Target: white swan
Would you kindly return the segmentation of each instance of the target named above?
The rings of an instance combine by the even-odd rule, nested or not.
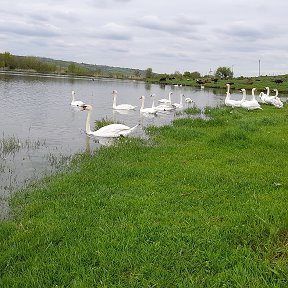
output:
[[[246,91],[245,89],[241,89],[243,96],[242,100],[241,107],[246,109],[249,110],[262,109],[260,105],[256,99],[255,96],[255,92],[256,88],[253,88],[252,91],[252,99],[250,100],[246,100]]]
[[[72,91],[72,97],[71,106],[75,106],[79,107],[83,105],[85,105],[85,103],[81,101],[77,100],[75,100],[75,93],[76,92]]]
[[[161,111],[170,111],[175,110],[175,107],[174,107],[170,105],[162,104],[155,106],[154,99],[156,95],[154,94],[152,94],[151,97],[153,97],[152,104],[152,108],[156,109],[155,110],[160,112]]]
[[[266,104],[272,104],[273,106],[273,103],[276,97],[280,100],[277,96],[278,96],[278,90],[276,89],[277,90],[276,95],[272,96],[269,95],[270,92],[269,87],[265,87],[266,91],[267,89],[267,94],[266,94],[262,92],[260,93],[259,96],[262,102]],[[262,93],[262,96],[260,96],[261,93]]]
[[[271,104],[278,108],[283,108],[283,104],[284,105],[280,98],[278,96],[278,89],[273,89],[273,91],[275,91],[274,99],[272,99],[272,103]]]
[[[187,97],[185,99],[186,104],[187,103],[192,103],[193,101],[191,98]]]
[[[265,102],[265,98],[266,94],[263,92],[259,92],[261,93],[258,95],[260,99],[262,104],[268,104]]]
[[[181,93],[180,96],[180,102],[178,103],[174,103],[171,105],[177,109],[182,109],[183,107],[183,100],[182,100],[185,96],[185,95]]]
[[[129,104],[123,104],[117,105],[116,103],[117,93],[119,93],[115,90],[112,91],[113,99],[113,109],[118,110],[136,110],[134,109],[138,106],[134,106]]]
[[[152,108],[144,108],[145,96],[141,96],[140,98],[142,101],[142,103],[140,109],[140,113],[153,114],[157,114],[157,110],[156,109],[151,107]]]
[[[82,111],[87,110],[88,112],[86,122],[86,133],[93,136],[100,137],[114,138],[122,136],[125,136],[129,134],[133,131],[139,126],[135,124],[135,126],[131,128],[128,126],[121,124],[112,124],[102,127],[99,129],[95,131],[91,131],[90,124],[90,120],[92,108],[92,107],[93,106],[85,104],[81,106],[82,110]]]
[[[236,107],[241,107],[241,105],[244,100],[244,95],[241,100],[235,100],[231,99],[230,88],[230,84],[227,83],[226,86],[227,88],[225,100],[224,102],[226,106],[229,106],[233,108]]]
[[[169,92],[168,97],[168,99],[163,98],[157,101],[160,103],[167,104],[171,104],[171,96],[173,93],[174,92]]]

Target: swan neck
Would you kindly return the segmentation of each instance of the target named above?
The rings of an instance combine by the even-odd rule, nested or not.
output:
[[[114,92],[113,97],[113,108],[116,107],[116,95]]]
[[[153,96],[152,104],[152,108],[155,108],[154,98]]]
[[[72,101],[74,102],[75,101],[74,92],[72,92]]]
[[[91,110],[88,110],[86,122],[86,132],[87,134],[91,134],[90,120],[91,116]]]
[[[142,100],[141,107],[141,109],[144,109],[144,98],[140,99]]]
[[[246,91],[244,89],[242,99],[243,101],[246,100]]]

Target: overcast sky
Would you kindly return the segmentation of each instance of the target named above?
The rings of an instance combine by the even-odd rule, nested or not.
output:
[[[105,65],[142,69],[152,68],[153,72],[162,73],[169,73],[191,71],[198,71],[203,75],[214,72],[219,66],[231,67],[235,76],[258,76],[260,62],[260,73],[263,75],[288,74],[288,0],[208,0],[204,1],[184,0],[84,0],[1,0],[0,21],[0,52],[7,51],[15,55],[50,57],[56,59]]]

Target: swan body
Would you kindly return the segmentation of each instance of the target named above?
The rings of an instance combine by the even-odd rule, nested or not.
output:
[[[168,99],[163,98],[157,101],[160,103],[167,104],[171,104],[171,96],[173,93],[174,92],[169,92],[168,97]]]
[[[260,92],[259,97],[262,104],[268,104],[265,102],[265,98],[266,94],[264,92]]]
[[[72,91],[72,97],[71,106],[72,106],[76,107],[75,106],[79,107],[83,105],[85,105],[85,103],[81,101],[77,100],[75,100],[75,91]]]
[[[117,93],[119,93],[115,90],[112,91],[113,99],[113,109],[118,110],[135,110],[137,106],[135,106],[128,104],[123,104],[117,105],[116,103]]]
[[[172,105],[162,104],[155,106],[154,100],[155,94],[152,94],[151,97],[153,97],[152,106],[152,108],[156,109],[156,111],[170,111],[175,110],[175,107],[171,106]]]
[[[187,97],[185,99],[186,104],[187,103],[192,103],[193,101],[191,98]]]
[[[95,131],[91,131],[90,124],[90,119],[91,115],[92,107],[91,105],[85,105],[85,104],[81,106],[82,110],[82,111],[87,110],[88,112],[86,122],[86,133],[89,135],[98,137],[115,138],[122,136],[125,136],[129,134],[133,131],[139,126],[137,125],[131,128],[128,126],[121,124],[113,124],[107,125]]]
[[[183,100],[182,100],[184,96],[185,98],[184,94],[180,94],[180,102],[178,103],[173,103],[172,106],[177,109],[182,109],[183,107]]]
[[[144,108],[145,96],[141,96],[140,98],[142,101],[142,103],[140,109],[140,113],[153,114],[157,114],[157,110],[156,109],[152,107],[151,108],[147,107],[149,108]]]
[[[249,110],[262,109],[260,105],[256,99],[255,96],[255,92],[256,88],[253,88],[252,91],[252,99],[250,100],[246,100],[246,91],[245,89],[241,89],[243,96],[242,100],[241,107],[246,109]]]
[[[276,95],[272,96],[269,95],[270,93],[269,87],[265,87],[266,91],[267,89],[267,94],[266,94],[262,92],[260,94],[263,93],[262,94],[261,98],[259,94],[261,101],[266,104],[270,104],[274,105],[273,103],[279,102],[274,100],[277,98],[280,100],[278,96],[278,90],[276,89],[273,90],[276,92]]]
[[[226,84],[227,88],[225,102],[224,102],[226,106],[229,106],[233,108],[236,107],[241,107],[241,105],[244,100],[244,95],[241,100],[235,100],[231,99],[230,88],[230,84]]]
[[[283,108],[283,104],[284,105],[280,98],[278,96],[278,89],[273,89],[273,91],[275,91],[274,99],[272,99],[272,103],[271,104],[278,108]]]

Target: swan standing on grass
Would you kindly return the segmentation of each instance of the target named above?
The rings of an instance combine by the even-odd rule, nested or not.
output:
[[[173,93],[174,92],[169,92],[168,97],[168,99],[163,98],[157,101],[160,103],[166,104],[170,104],[171,106],[171,96]]]
[[[278,96],[278,89],[274,89],[272,90],[276,92],[275,93],[274,97],[275,97],[272,101],[272,105],[273,105],[278,108],[283,108],[283,104],[284,105],[280,98]]]
[[[151,114],[155,114],[155,115],[157,114],[157,110],[154,108],[153,107],[149,108],[144,108],[145,98],[145,96],[141,96],[140,98],[142,101],[142,103],[140,109],[140,113]]]
[[[244,95],[241,100],[235,100],[231,99],[230,88],[230,84],[226,84],[227,89],[226,94],[225,102],[224,102],[226,106],[229,106],[233,108],[236,107],[241,107],[241,105],[244,100]]]
[[[118,110],[136,110],[134,109],[138,106],[134,106],[129,104],[123,104],[117,105],[116,103],[117,93],[119,93],[115,90],[112,91],[113,99],[113,109]]]
[[[99,137],[114,138],[127,135],[134,131],[138,126],[139,125],[135,125],[135,126],[131,128],[128,126],[121,124],[112,124],[102,127],[99,129],[95,131],[91,131],[90,124],[90,120],[92,108],[92,107],[93,106],[85,104],[81,106],[83,112],[84,111],[88,111],[86,122],[86,133],[89,135]]]
[[[156,95],[157,94],[152,94],[151,97],[153,97],[152,104],[152,108],[156,110],[157,111],[165,111],[163,112],[175,110],[175,107],[171,106],[172,105],[161,104],[157,106],[155,106],[154,99]]]
[[[76,107],[75,106],[79,107],[83,105],[85,105],[85,103],[81,101],[77,100],[75,100],[75,93],[76,92],[72,91],[72,99],[71,106],[72,106]]]
[[[269,94],[269,87],[268,87],[264,88],[266,89],[268,88],[267,93],[268,94],[266,94],[262,92],[259,94],[260,100],[261,98],[262,103],[266,104],[270,104],[276,106],[274,107],[282,108],[283,106],[283,104],[278,96],[278,90],[276,89],[273,90],[277,93],[275,95],[271,96]],[[282,107],[277,107],[280,106]]]
[[[245,89],[241,89],[241,91],[243,94],[243,99],[242,97],[243,102],[241,103],[241,107],[246,109],[249,110],[262,109],[260,105],[256,99],[255,96],[255,92],[256,88],[253,88],[252,91],[252,99],[250,100],[246,100],[246,91]]]

